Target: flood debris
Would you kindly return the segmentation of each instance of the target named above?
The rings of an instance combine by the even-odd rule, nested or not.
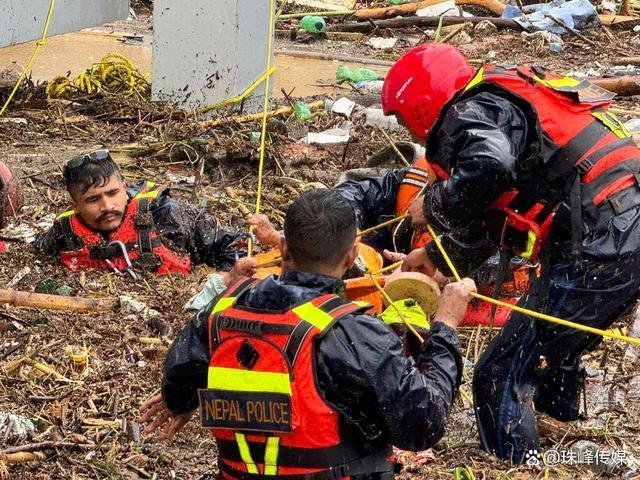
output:
[[[129,182],[148,179],[171,186],[173,194],[216,216],[223,223],[245,229],[245,218],[255,207],[262,114],[248,113],[241,104],[214,110],[212,117],[150,102],[149,94],[122,96],[78,87],[64,69],[56,74],[70,80],[61,98],[48,98],[44,82],[25,82],[0,125],[0,161],[9,166],[24,195],[23,207],[4,212],[0,241],[0,286],[14,285],[15,291],[0,290],[0,469],[10,478],[40,479],[53,478],[199,478],[216,471],[216,444],[194,422],[175,442],[161,446],[148,440],[137,423],[138,407],[158,387],[164,353],[194,312],[184,312],[183,306],[196,307],[211,299],[218,287],[207,281],[212,269],[200,266],[191,278],[143,278],[135,283],[104,272],[69,273],[57,264],[36,258],[29,244],[68,204],[60,167],[75,153],[99,147],[110,148]],[[382,112],[379,97],[386,71],[410,46],[434,40],[458,45],[475,67],[492,62],[511,64],[536,63],[550,70],[575,73],[619,94],[614,105],[620,118],[632,133],[640,132],[640,89],[635,65],[640,63],[637,17],[610,15],[611,5],[594,2],[598,21],[591,11],[585,24],[551,13],[569,29],[546,17],[540,21],[548,27],[532,35],[523,26],[537,22],[535,15],[502,18],[506,8],[521,8],[519,1],[508,7],[501,1],[413,2],[391,6],[389,2],[298,0],[279,3],[277,51],[290,53],[295,63],[322,62],[322,75],[312,63],[303,83],[314,95],[299,96],[300,88],[279,92],[269,108],[266,142],[264,211],[280,229],[287,206],[305,189],[333,186],[338,180],[375,175],[403,166],[380,128],[410,162],[425,152],[409,144],[407,130]],[[490,338],[488,328],[462,328],[460,334],[466,367],[446,437],[428,452],[395,451],[403,465],[400,480],[427,478],[604,478],[604,474],[633,479],[640,453],[638,349],[607,341],[584,358],[592,373],[587,380],[586,419],[567,423],[541,418],[539,424],[544,451],[556,451],[561,458],[584,460],[544,466],[511,467],[479,451],[471,393],[472,368]],[[327,32],[305,41],[300,22],[305,15],[322,16]],[[35,297],[36,287],[46,279],[46,292],[55,294],[64,284],[73,296]],[[624,456],[628,463],[591,465],[585,458]],[[149,3],[133,2],[138,20],[150,24]],[[615,326],[637,337],[637,322],[623,316]],[[14,84],[0,75],[0,102]],[[188,304],[203,284],[212,287],[206,296]],[[334,74],[341,63],[350,69],[339,78]],[[353,74],[361,67],[372,71],[363,78]],[[13,434],[4,424],[13,417]],[[338,11],[341,15],[322,15],[322,11]],[[309,109],[295,111],[299,101]],[[556,2],[544,8],[562,8]],[[59,89],[52,81],[49,91]]]

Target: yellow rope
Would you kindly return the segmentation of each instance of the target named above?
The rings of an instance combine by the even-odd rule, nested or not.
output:
[[[267,75],[265,81],[265,89],[263,111],[260,145],[258,180],[256,203],[255,213],[259,214],[261,209],[262,195],[263,178],[266,143],[266,131],[269,106],[270,81],[271,75]],[[274,31],[275,19],[274,20],[275,10],[275,0],[270,0],[270,4],[268,38],[266,56],[266,65],[265,72],[270,72],[272,68],[272,58]],[[251,256],[252,250],[252,240],[250,236],[248,243],[248,256]]]
[[[364,230],[358,232],[358,236],[364,236],[377,230],[382,228],[399,222],[409,217],[409,214],[404,214],[406,215],[399,216]]]
[[[206,113],[214,109],[224,106],[241,102],[245,99],[261,84],[269,77],[274,73],[276,69],[275,67],[271,67],[269,70],[264,73],[243,92],[239,95],[235,97],[225,100],[214,105],[202,108],[197,110],[197,113]]]
[[[476,293],[471,293],[473,297],[495,305],[515,311],[526,315],[570,328],[605,337],[619,340],[638,345],[640,345],[640,338],[635,338],[623,335],[613,331],[602,330],[566,320],[507,303]],[[454,277],[458,282],[461,278],[446,251],[430,225],[427,225],[427,228]]]
[[[41,39],[36,42],[36,46],[28,63],[27,64],[5,103],[0,111],[0,116],[2,116],[19,88],[26,77],[27,73],[32,67],[39,52],[40,48],[46,44],[46,39],[52,18],[56,0],[51,0],[50,3],[42,34]]]

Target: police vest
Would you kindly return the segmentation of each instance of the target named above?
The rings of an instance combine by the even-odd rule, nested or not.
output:
[[[153,218],[149,209],[165,189],[147,181],[143,189],[129,201],[121,225],[105,237],[84,224],[77,213],[72,210],[61,214],[56,219],[65,235],[66,246],[61,252],[62,263],[73,271],[80,269],[93,269],[126,271],[127,265],[120,246],[110,243],[118,241],[123,243],[134,266],[160,275],[178,273],[186,275],[190,273],[190,257],[176,254],[163,244],[154,226]]]
[[[317,386],[315,370],[316,340],[326,333],[337,320],[364,308],[332,294],[320,296],[281,313],[262,313],[236,306],[236,300],[247,290],[260,281],[245,278],[227,290],[211,310],[209,318],[210,358],[207,389],[199,390],[201,426],[212,429],[219,451],[219,467],[225,479],[256,479],[273,478],[321,480],[340,479],[354,475],[392,471],[387,459],[391,450],[364,452],[362,446],[343,441],[339,428],[339,413],[324,400]]]
[[[640,152],[622,124],[613,114],[607,111],[614,94],[590,83],[556,75],[534,68],[522,67],[511,69],[494,66],[482,67],[456,99],[462,98],[480,89],[504,91],[529,105],[536,116],[542,133],[541,168],[534,175],[516,189],[502,195],[489,209],[503,213],[506,217],[502,235],[502,244],[522,258],[535,260],[550,231],[553,219],[559,205],[569,198],[571,213],[571,228],[574,253],[579,254],[583,232],[599,229],[612,217],[640,204],[638,181],[640,169]],[[435,168],[440,178],[447,178],[441,168]]]
[[[406,214],[412,201],[431,183],[437,178],[424,155],[413,163],[406,173],[399,186],[396,199],[396,215],[401,216]],[[413,229],[410,219],[405,219],[396,225],[392,233],[394,249],[397,251],[404,252],[426,246],[432,239],[430,235],[426,232],[418,232]]]

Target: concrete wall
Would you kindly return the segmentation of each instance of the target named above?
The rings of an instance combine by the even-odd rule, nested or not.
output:
[[[127,18],[129,11],[129,0],[57,0],[50,28],[49,35],[59,34],[99,25],[112,21]],[[0,47],[21,43],[40,38],[51,0],[0,0]]]
[[[268,32],[269,0],[183,0],[179,2],[172,0],[155,0],[154,10],[153,85],[153,99],[169,101],[189,110],[214,104],[242,93],[249,86],[264,72]],[[244,111],[259,111],[264,94],[264,85],[261,85],[245,103]]]

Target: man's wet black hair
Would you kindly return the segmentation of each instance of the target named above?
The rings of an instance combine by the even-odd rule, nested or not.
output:
[[[116,175],[118,178],[122,178],[118,165],[113,160],[109,153],[103,149],[99,151],[93,152],[77,156],[68,161],[63,170],[63,176],[67,190],[74,199],[78,194],[82,194],[92,187],[100,187],[106,185],[112,176]]]
[[[284,226],[284,234],[291,257],[297,265],[305,266],[326,265],[333,267],[337,266],[353,246],[357,232],[357,226],[355,210],[343,197],[333,190],[318,189],[304,192],[287,210]]]

